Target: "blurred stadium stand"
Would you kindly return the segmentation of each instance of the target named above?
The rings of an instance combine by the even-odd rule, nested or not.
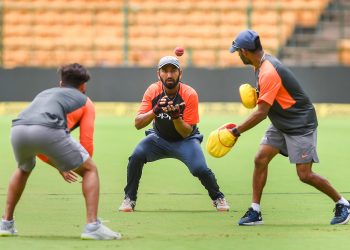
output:
[[[318,17],[317,19],[310,23],[310,25],[302,25],[295,28],[294,32],[282,49],[280,55],[285,63],[293,65],[303,65],[307,66],[311,65],[322,66],[343,64],[344,65],[350,65],[350,52],[349,48],[350,36],[350,0],[333,0],[328,4]]]
[[[280,57],[282,61],[290,65],[350,65],[350,0],[186,0],[42,0],[1,0],[1,38],[0,51],[2,67],[9,68],[22,66],[53,67],[69,62],[77,61],[87,66],[108,67],[124,66],[153,67],[161,56],[172,53],[175,46],[185,46],[186,52],[181,59],[184,66],[205,67],[228,67],[242,65],[237,55],[231,55],[228,51],[230,44],[239,31],[246,28],[252,28],[260,33],[265,50]]]

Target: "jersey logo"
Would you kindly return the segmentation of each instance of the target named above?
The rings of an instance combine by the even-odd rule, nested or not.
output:
[[[159,118],[163,120],[164,119],[172,120],[171,119],[171,117],[166,113],[159,113],[161,114],[157,115],[157,118]]]
[[[301,157],[303,159],[309,156],[308,154],[302,154]]]

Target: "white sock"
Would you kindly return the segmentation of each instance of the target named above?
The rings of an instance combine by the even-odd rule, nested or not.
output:
[[[101,225],[101,223],[98,219],[96,222],[94,222],[86,224],[85,228],[88,232],[92,232],[97,230]]]
[[[252,203],[251,206],[253,209],[254,210],[258,212],[260,212],[260,204],[256,203]]]
[[[342,196],[340,200],[335,203],[340,204],[342,204],[348,206],[350,205],[348,201],[343,197]]]

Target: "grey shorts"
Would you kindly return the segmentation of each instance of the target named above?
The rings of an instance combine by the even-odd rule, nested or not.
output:
[[[303,135],[289,135],[284,133],[277,129],[272,125],[270,125],[265,134],[261,142],[261,144],[269,145],[280,150],[280,153],[285,156],[288,156],[291,163],[296,164],[308,163],[313,162],[318,163],[319,161],[316,149],[317,141],[317,130],[315,130]]]
[[[38,125],[18,125],[11,128],[11,141],[15,157],[18,164],[18,167],[27,172],[30,172],[35,167],[37,154],[43,154],[49,158],[60,171],[67,171],[75,169],[85,162],[89,157],[88,153],[81,144],[76,141],[69,133],[62,129],[55,129]]]

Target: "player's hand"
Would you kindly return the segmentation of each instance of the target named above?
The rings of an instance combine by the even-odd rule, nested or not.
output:
[[[156,104],[153,108],[153,112],[155,115],[159,115],[160,113],[165,111],[165,107],[169,106],[168,105],[169,99],[167,96],[163,96],[165,97],[160,98]]]
[[[185,103],[183,102],[179,104],[173,105],[173,102],[169,100],[168,105],[166,108],[166,111],[171,118],[172,120],[177,119],[180,117],[182,117],[184,109],[185,109]]]
[[[240,133],[237,128],[236,124],[230,123],[227,124],[223,126],[223,127],[227,129],[237,138],[240,136]]]
[[[66,182],[71,183],[76,182],[78,180],[78,176],[75,172],[71,171],[59,171],[59,172],[63,178]]]

